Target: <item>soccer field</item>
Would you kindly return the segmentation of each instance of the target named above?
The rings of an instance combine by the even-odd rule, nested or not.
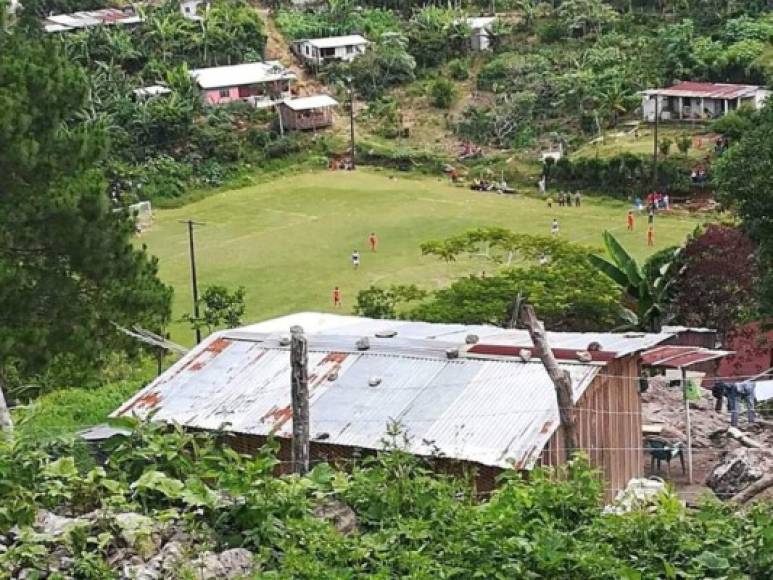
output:
[[[242,189],[226,191],[177,209],[157,210],[153,226],[139,238],[159,260],[161,278],[175,288],[174,315],[175,321],[191,308],[191,297],[187,229],[179,220],[192,219],[207,223],[195,231],[199,290],[212,284],[247,288],[247,321],[255,321],[300,310],[333,311],[331,295],[334,285],[342,289],[344,312],[350,312],[356,293],[371,284],[415,283],[427,288],[438,288],[457,275],[495,268],[491,263],[463,258],[453,265],[420,254],[419,243],[456,234],[470,227],[497,225],[519,232],[548,235],[553,216],[560,220],[560,237],[600,248],[602,230],[611,229],[628,249],[640,259],[660,248],[681,242],[699,221],[695,218],[671,216],[656,218],[655,248],[645,246],[646,216],[637,217],[636,232],[628,233],[625,227],[626,203],[585,197],[581,208],[547,208],[545,202],[529,197],[478,192],[452,186],[441,178],[415,178],[368,170],[352,172],[316,172],[282,178]],[[190,344],[192,335],[185,325],[175,322],[172,327],[173,339]],[[372,230],[379,236],[379,249],[375,254],[368,251],[367,236]],[[360,270],[353,271],[349,257],[355,248],[363,254]]]

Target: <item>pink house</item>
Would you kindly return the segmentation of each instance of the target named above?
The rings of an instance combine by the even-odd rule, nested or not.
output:
[[[200,89],[205,102],[213,105],[241,100],[249,102],[258,107],[265,107],[278,103],[291,96],[290,83],[297,78],[294,73],[276,61],[267,61],[228,66],[195,69],[190,72]]]

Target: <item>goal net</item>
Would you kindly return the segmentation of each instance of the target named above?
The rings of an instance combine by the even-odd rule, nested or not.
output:
[[[153,220],[151,202],[149,201],[143,201],[138,203],[130,205],[128,209],[135,222],[135,226],[140,230],[145,230],[151,226]]]

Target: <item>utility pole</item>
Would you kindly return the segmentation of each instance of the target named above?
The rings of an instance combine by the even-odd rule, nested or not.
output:
[[[688,483],[693,484],[693,465],[692,442],[692,431],[690,407],[690,403],[687,391],[688,387],[686,367],[680,367],[681,377],[681,383],[684,401],[685,421],[685,426],[687,438],[687,452],[688,474]]]
[[[553,383],[556,391],[561,426],[563,430],[564,445],[567,461],[571,460],[577,450],[577,444],[576,427],[573,410],[574,404],[571,378],[568,372],[560,368],[547,341],[546,334],[542,322],[538,320],[532,306],[528,304],[524,304],[521,310],[522,319],[528,330],[534,346],[541,361]]]
[[[309,471],[309,455],[310,451],[309,434],[310,430],[308,378],[308,343],[301,326],[296,325],[290,328],[291,336],[291,347],[290,351],[291,363],[291,390],[293,421],[292,456],[293,472],[302,475]]]
[[[655,123],[654,128],[653,151],[653,181],[652,190],[653,192],[658,190],[658,140],[659,118],[659,95],[655,94]]]
[[[347,78],[349,86],[350,106],[350,136],[351,158],[351,168],[355,170],[355,140],[354,117],[354,99],[353,80],[351,76]]]
[[[198,222],[190,220],[179,220],[179,222],[187,224],[189,240],[189,250],[191,273],[191,277],[193,301],[193,309],[194,319],[197,323],[200,315],[199,308],[199,303],[196,264],[194,238],[194,226],[200,226],[207,225],[203,222]],[[197,345],[201,342],[201,329],[196,324],[195,333]]]

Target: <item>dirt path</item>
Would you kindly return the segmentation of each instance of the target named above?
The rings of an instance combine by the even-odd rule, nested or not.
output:
[[[290,49],[290,41],[286,39],[279,30],[270,15],[270,10],[256,5],[256,10],[265,24],[267,36],[265,54],[266,60],[277,60],[283,65],[293,71],[298,79],[293,85],[298,90],[299,96],[305,96],[330,92],[326,87],[299,65]]]

